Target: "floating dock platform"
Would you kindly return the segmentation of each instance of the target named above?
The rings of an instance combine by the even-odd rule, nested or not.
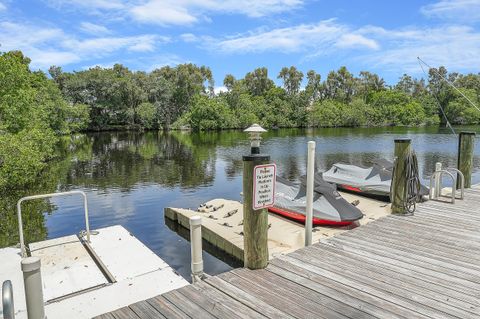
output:
[[[92,231],[90,243],[75,235],[37,242],[29,245],[30,255],[39,257],[41,261],[41,271],[46,315],[49,319],[82,318],[89,318],[183,286],[189,283],[175,272],[172,268],[125,229],[121,226],[113,226]],[[13,287],[15,314],[17,319],[27,318],[24,290],[23,276],[20,265],[21,261],[20,248],[5,248],[0,250],[0,282],[11,279]],[[4,313],[0,303],[0,317]]]
[[[164,211],[165,217],[189,229],[189,217],[197,215],[202,216],[202,235],[205,240],[217,248],[241,261],[243,260],[243,206],[240,202],[222,199],[215,199],[206,203],[207,207],[212,206],[210,210],[202,208],[195,210],[167,207]],[[304,225],[290,220],[270,212],[268,218],[269,223],[268,240],[270,259],[296,250],[303,247],[305,242],[305,232]],[[362,197],[351,193],[339,192],[348,202],[359,201],[358,208],[366,215],[358,222],[360,226],[387,215],[390,213],[390,204],[370,198]],[[352,227],[332,227],[318,226],[313,228],[313,242],[347,231]]]
[[[98,317],[98,319],[127,318],[314,318],[452,318],[472,319],[480,316],[480,186],[465,190],[465,199],[454,204],[432,201],[419,204],[413,216],[389,215],[352,230],[324,239],[313,245],[273,259],[265,270],[237,269],[132,305]]]

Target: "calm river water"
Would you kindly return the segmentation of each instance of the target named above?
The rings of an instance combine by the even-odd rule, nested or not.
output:
[[[45,184],[27,193],[40,193],[78,189],[86,191],[89,199],[90,221],[92,229],[118,224],[122,225],[185,277],[190,278],[190,244],[174,226],[166,224],[162,210],[168,206],[194,208],[205,201],[215,198],[224,198],[240,200],[242,165],[242,155],[249,151],[249,142],[246,134],[239,131],[227,131],[216,133],[148,132],[144,133],[124,132],[109,132],[78,135],[58,150],[59,157],[45,177]],[[411,138],[419,159],[421,178],[427,180],[438,161],[449,167],[456,167],[457,137],[444,128],[430,127],[426,128],[348,128],[307,130],[299,129],[289,129],[273,130],[263,135],[262,151],[271,155],[272,160],[277,164],[279,174],[293,180],[298,179],[305,171],[307,141],[314,140],[317,144],[316,166],[320,170],[326,170],[334,163],[339,161],[367,165],[373,160],[381,158],[393,159],[393,139],[403,137]],[[26,231],[43,223],[43,232],[37,231],[37,241],[42,237],[53,238],[74,233],[84,228],[83,213],[80,200],[72,197],[54,201],[48,208],[40,207],[44,214],[30,212],[40,216]],[[205,271],[210,274],[215,274],[228,270],[231,266],[210,254],[205,253]],[[473,179],[475,183],[480,182],[480,146],[477,141],[474,160],[475,170]],[[463,127],[462,130],[480,131],[479,127]]]

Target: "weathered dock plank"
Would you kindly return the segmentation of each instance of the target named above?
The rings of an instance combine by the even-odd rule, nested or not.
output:
[[[203,282],[200,282],[195,285],[191,286],[196,290],[196,293],[204,295],[212,301],[217,305],[221,304],[222,306],[227,308],[237,314],[242,318],[267,318],[267,317],[253,310],[246,305],[232,298],[228,295]]]
[[[115,319],[136,319],[140,318],[128,307],[125,307],[120,309],[119,309],[111,313]]]
[[[470,303],[456,298],[463,297],[458,294],[452,294],[446,295],[444,290],[440,286],[424,281],[420,281],[408,276],[396,272],[389,269],[383,269],[374,265],[369,264],[365,262],[357,262],[353,268],[351,259],[339,258],[339,254],[333,254],[323,250],[321,259],[315,259],[315,264],[328,269],[338,274],[347,276],[350,278],[367,283],[372,282],[372,284],[383,289],[388,289],[395,293],[404,294],[416,294],[439,301],[443,303],[461,307],[477,312],[480,311],[480,300],[470,300]]]
[[[161,314],[167,318],[184,319],[188,319],[189,317],[179,309],[177,307],[162,296],[157,296],[157,297],[146,300],[153,307]]]
[[[189,317],[192,318],[204,319],[205,318],[216,318],[214,315],[205,310],[199,305],[198,305],[193,301],[183,295],[178,291],[172,291],[165,294],[162,296],[177,307]]]
[[[235,300],[243,304],[252,309],[262,309],[261,314],[269,318],[289,319],[295,317],[289,315],[282,311],[267,303],[260,300],[248,292],[225,281],[218,277],[210,277],[205,282],[210,285],[214,288],[226,294],[230,298]]]
[[[380,318],[480,318],[480,205],[480,186],[475,186],[465,192],[465,200],[457,200],[455,204],[431,201],[419,204],[414,216],[387,216],[352,230],[340,233],[333,237],[323,239],[311,246],[272,259],[266,269],[258,270],[237,269],[146,301],[134,304],[98,318],[120,318],[124,315],[132,313],[132,318],[152,318],[158,312],[158,318]]]
[[[138,316],[144,319],[162,319],[166,318],[165,316],[160,313],[150,304],[146,301],[141,301],[134,304],[130,305],[130,309]]]

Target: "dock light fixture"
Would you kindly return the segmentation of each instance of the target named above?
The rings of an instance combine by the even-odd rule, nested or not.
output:
[[[251,126],[244,130],[244,132],[246,132],[250,134],[251,148],[251,154],[260,154],[260,149],[261,133],[267,132],[267,130],[266,130],[259,125],[257,124],[252,124]]]
[[[244,250],[244,267],[251,269],[262,269],[267,267],[269,255],[268,250],[268,212],[266,206],[264,208],[262,203],[255,205],[255,201],[259,198],[259,191],[258,175],[261,174],[262,168],[266,168],[270,163],[270,156],[266,154],[260,154],[260,148],[261,134],[267,131],[257,124],[254,124],[243,131],[250,134],[251,148],[250,154],[242,156],[243,162],[243,228]]]

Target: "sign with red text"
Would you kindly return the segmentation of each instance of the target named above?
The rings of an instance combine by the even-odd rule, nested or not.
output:
[[[253,209],[256,210],[265,208],[270,207],[274,205],[276,173],[276,164],[267,164],[265,165],[258,165],[254,167],[253,186]]]

